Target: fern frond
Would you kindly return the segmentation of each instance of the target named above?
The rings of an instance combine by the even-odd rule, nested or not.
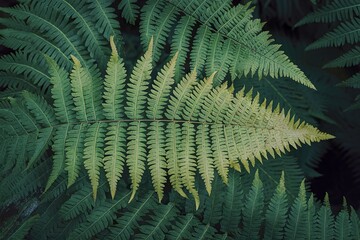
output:
[[[73,219],[79,215],[84,212],[86,212],[94,207],[95,203],[93,200],[92,195],[92,190],[91,186],[87,185],[86,184],[83,188],[78,190],[77,192],[73,193],[69,199],[63,203],[59,211],[59,213],[62,217],[62,219],[67,220]]]
[[[360,221],[358,216],[353,207],[350,207],[351,211],[350,212],[350,217],[352,229],[351,233],[352,237],[356,239],[360,237]]]
[[[65,149],[66,150],[65,157],[66,155],[65,164],[66,164],[65,169],[67,171],[68,177],[68,187],[69,187],[74,183],[77,178],[79,174],[81,163],[83,163],[83,150],[82,152],[84,145],[85,130],[83,129],[87,126],[84,124],[80,124],[80,126],[75,126],[69,130],[67,140],[66,138]]]
[[[100,167],[103,167],[104,149],[103,151],[105,132],[106,127],[106,123],[95,123],[89,126],[88,126],[87,130],[85,134],[84,145],[84,155],[83,153],[84,166],[88,173],[93,189],[93,196],[96,200],[97,191],[99,183]]]
[[[0,60],[0,70],[5,71],[8,73],[12,73],[20,76],[24,76],[36,85],[41,88],[48,89],[50,81],[50,77],[44,69],[44,67],[39,67],[44,65],[43,60],[39,54],[33,53],[18,52],[16,53],[3,56]]]
[[[245,203],[245,207],[242,213],[243,224],[244,228],[241,234],[244,238],[253,239],[259,238],[259,230],[262,219],[258,217],[261,216],[263,212],[264,205],[264,201],[263,184],[259,177],[259,174],[257,170],[250,190],[246,197]]]
[[[229,179],[227,187],[224,198],[225,198],[223,209],[223,215],[222,213],[223,218],[221,221],[221,226],[225,232],[231,232],[235,230],[238,226],[240,222],[241,217],[241,213],[240,209],[243,209],[244,204],[243,200],[244,196],[244,193],[241,186],[241,180],[239,176],[235,171],[231,171],[229,175]]]
[[[230,70],[233,75],[239,75],[257,72],[260,77],[264,75],[269,75],[276,78],[280,76],[288,77],[311,88],[315,88],[314,86],[297,66],[291,62],[285,54],[279,50],[280,45],[272,45],[273,41],[267,32],[262,32],[262,26],[264,25],[257,20],[252,20],[252,9],[249,9],[249,5],[233,7],[230,1],[207,1],[197,2],[188,0],[177,4],[171,1],[161,0],[154,0],[147,3],[142,10],[140,29],[142,42],[145,47],[151,36],[154,35],[154,44],[155,48],[154,57],[155,62],[159,59],[158,49],[165,43],[165,39],[170,39],[173,52],[178,50],[183,44],[181,43],[191,37],[187,34],[192,31],[196,31],[193,41],[189,60],[191,69],[197,68],[200,73],[205,68],[208,74],[218,70],[219,74],[215,80],[216,84],[223,82],[226,75]],[[184,34],[183,38],[176,35],[172,39],[169,35],[169,29],[176,24],[174,22],[178,22],[176,29]],[[183,67],[185,58],[181,56],[179,59],[179,65]],[[236,49],[240,49],[240,51],[233,51]]]
[[[297,23],[295,26],[300,26],[308,23],[315,22],[324,22],[322,23],[338,21],[349,19],[352,19],[354,15],[358,15],[360,11],[360,4],[355,0],[334,0],[334,1],[327,5],[326,5],[312,13],[307,16]]]
[[[104,47],[106,43],[105,39],[101,39],[94,26],[92,16],[88,11],[88,6],[86,1],[76,2],[66,0],[60,1],[55,1],[51,0],[46,4],[51,4],[58,11],[62,13],[66,16],[74,20],[73,22],[78,34],[83,40],[84,45],[85,45],[90,53],[90,57],[95,58],[101,66],[105,63],[105,56],[107,55]]]
[[[314,203],[314,197],[312,193],[307,203],[307,207],[306,226],[306,234],[305,239],[309,240],[314,238],[315,234],[315,228],[316,218],[315,213],[316,211]]]
[[[91,16],[97,30],[99,32],[108,40],[110,39],[110,36],[114,36],[116,38],[120,38],[121,34],[120,33],[120,28],[119,23],[117,20],[117,16],[115,12],[115,9],[111,7],[111,4],[115,1],[111,0],[99,0],[91,1],[93,0],[89,0],[87,1],[88,5],[87,7],[88,11],[85,11]]]
[[[69,239],[88,239],[90,238],[104,229],[109,226],[116,217],[115,212],[125,206],[130,195],[130,191],[115,201],[106,200],[99,206],[94,209],[87,217],[87,221],[83,223],[76,229],[70,234]]]
[[[141,119],[145,110],[146,91],[148,87],[147,82],[150,78],[152,66],[153,39],[151,39],[147,50],[142,58],[138,60],[131,74],[130,78],[130,82],[128,85],[128,89],[126,101],[128,106],[125,109],[126,116],[131,119]]]
[[[168,232],[168,228],[169,230],[171,226],[171,220],[174,220],[177,215],[177,211],[175,206],[172,204],[167,204],[167,205],[154,208],[154,210],[155,214],[150,216],[150,220],[149,220],[145,223],[146,225],[141,226],[140,229],[141,234],[137,234],[135,237],[138,239],[154,239],[152,240],[161,239],[166,239],[166,236],[164,232]]]
[[[173,229],[168,232],[167,238],[172,240],[177,239],[188,239],[192,237],[192,229],[198,222],[195,217],[195,216],[191,214],[186,214],[188,215],[179,217],[175,223],[172,228]]]
[[[223,182],[222,184],[221,178],[217,175],[215,175],[213,185],[212,193],[210,198],[208,197],[205,199],[204,204],[203,222],[207,224],[214,225],[219,222],[222,218],[222,204],[218,204],[224,199],[224,193],[222,190]],[[201,194],[204,195],[204,193]]]
[[[120,123],[109,123],[108,126],[106,135],[105,140],[105,148],[104,167],[106,174],[106,176],[110,186],[110,190],[112,198],[114,198],[116,192],[117,184],[123,172],[125,160],[125,148],[126,144],[125,140],[126,138],[126,134],[127,124],[118,122]]]
[[[327,239],[331,239],[333,238],[334,230],[334,219],[331,211],[328,194],[325,195],[324,203],[325,203],[320,209],[317,215],[316,223],[315,224],[315,233],[317,237],[317,239],[323,239],[323,240]]]
[[[123,215],[116,219],[116,223],[109,228],[110,232],[111,232],[106,239],[121,239],[125,240],[129,238],[134,235],[134,230],[138,225],[139,221],[148,213],[153,205],[154,200],[153,193],[148,192],[137,201],[132,201],[126,208],[126,210]]]
[[[29,108],[22,115],[11,108],[18,102],[12,99],[5,107],[15,112],[4,110],[4,118],[9,125],[13,125],[15,132],[10,134],[17,141],[19,136],[39,133],[30,163],[45,150],[53,129],[56,128],[54,141],[59,145],[54,148],[54,167],[47,188],[55,181],[64,168],[68,175],[68,187],[72,185],[79,175],[80,167],[84,166],[88,173],[95,198],[99,182],[100,171],[104,167],[109,184],[112,197],[115,196],[118,181],[123,173],[124,158],[128,167],[132,186],[131,201],[140,185],[145,169],[147,160],[155,190],[161,201],[166,181],[167,171],[170,176],[170,182],[180,195],[187,196],[182,189],[183,185],[195,199],[196,208],[199,208],[200,197],[195,177],[198,169],[206,185],[207,191],[210,192],[215,167],[224,184],[228,182],[228,173],[230,166],[240,171],[240,162],[246,170],[250,172],[250,163],[254,166],[257,158],[260,162],[268,155],[278,155],[304,144],[331,138],[332,136],[321,132],[312,126],[299,120],[295,122],[294,117],[277,107],[273,109],[265,100],[261,104],[259,94],[254,99],[251,91],[245,94],[244,88],[234,96],[232,88],[228,89],[225,84],[214,88],[212,84],[216,73],[197,82],[195,69],[174,87],[175,61],[177,55],[162,69],[155,80],[151,81],[151,70],[153,41],[151,39],[148,50],[135,66],[128,85],[126,98],[110,88],[124,89],[125,73],[117,52],[113,39],[111,39],[112,53],[105,81],[104,95],[99,94],[103,89],[95,66],[88,69],[82,66],[79,60],[73,56],[74,66],[70,76],[71,84],[72,100],[65,96],[69,96],[68,84],[53,90],[54,104],[60,104],[66,111],[75,113],[76,120],[72,117],[62,117],[58,120],[43,100],[29,97],[28,93],[23,94],[28,101],[25,105]],[[64,78],[63,70],[53,66],[53,81]],[[61,125],[54,124],[61,120]],[[17,109],[22,109],[19,103]]]
[[[53,160],[53,164],[52,171],[49,178],[45,188],[46,192],[51,186],[64,170],[65,168],[65,163],[64,159],[66,159],[66,150],[65,152],[66,146],[66,140],[68,136],[70,130],[70,126],[68,125],[62,125],[62,126],[58,128],[55,130],[54,139],[53,138],[54,143],[52,147],[53,153],[54,151]]]
[[[306,227],[305,223],[306,223],[307,208],[306,203],[305,183],[304,180],[303,180],[300,186],[298,197],[295,200],[291,207],[289,217],[286,224],[285,233],[285,238],[288,239],[301,239],[304,234]]]
[[[16,229],[16,231],[9,236],[7,236],[7,239],[11,240],[24,239],[27,234],[31,228],[34,223],[38,220],[40,216],[38,215],[34,215],[36,216],[31,217],[24,222],[20,227]]]
[[[12,8],[0,8],[0,10],[10,14],[17,19],[23,20],[27,19],[28,31],[35,32],[42,32],[39,35],[43,36],[49,39],[49,41],[57,47],[51,47],[47,53],[50,57],[52,51],[59,49],[63,52],[65,56],[73,55],[77,56],[83,64],[87,66],[87,62],[86,59],[89,59],[89,55],[85,51],[84,47],[77,41],[72,37],[74,34],[73,24],[69,22],[69,18],[65,16],[61,15],[52,8],[38,2],[33,3],[35,4],[27,5],[19,5]]]
[[[47,56],[47,61],[49,65],[49,72],[51,76],[50,81],[53,86],[51,90],[54,101],[54,106],[55,114],[57,118],[61,123],[65,123],[74,121],[75,117],[73,110],[71,94],[71,88],[68,73],[63,69],[58,66],[55,61],[48,57]]]
[[[137,4],[137,0],[124,0],[119,2],[118,9],[121,10],[122,10],[122,15],[126,20],[129,23],[134,25],[139,13],[139,8]]]
[[[346,44],[354,44],[360,41],[360,20],[359,18],[355,18],[348,22],[344,22],[338,26],[338,27],[331,31],[327,33],[322,37],[309,45],[306,49],[307,50],[311,50],[326,47],[337,47],[342,46]]]
[[[333,60],[325,65],[324,67],[328,68],[337,67],[349,67],[354,66],[360,64],[360,47],[356,46],[346,53],[336,59]]]
[[[351,234],[350,236],[352,226],[351,225],[349,212],[345,209],[347,208],[346,201],[344,200],[343,208],[338,214],[335,221],[334,238],[343,240],[351,238]]]
[[[265,223],[265,235],[264,239],[282,239],[283,234],[286,221],[286,215],[288,208],[287,198],[285,189],[285,185],[284,172],[283,172],[280,179],[279,184],[276,189],[274,194],[270,201],[266,214]]]

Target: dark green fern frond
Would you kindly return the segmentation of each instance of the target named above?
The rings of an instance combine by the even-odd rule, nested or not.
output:
[[[130,195],[130,191],[116,200],[106,200],[100,205],[93,210],[87,217],[87,221],[83,223],[76,229],[70,234],[69,239],[88,239],[90,238],[104,229],[109,226],[116,217],[115,212],[126,205],[127,202]]]
[[[34,216],[26,220],[15,232],[8,236],[6,236],[6,239],[13,240],[24,239],[27,234],[31,228],[34,223],[39,219],[39,216],[37,215]]]
[[[322,206],[321,207],[316,217],[315,228],[315,235],[316,235],[318,239],[327,239],[331,238],[332,235],[333,237],[334,225],[334,218],[331,211],[330,206],[328,195],[326,194],[324,201],[324,205]]]
[[[35,85],[45,91],[49,88],[49,83],[50,77],[47,72],[46,68],[40,67],[45,64],[43,60],[39,54],[22,52],[17,52],[17,53],[4,56],[0,60],[0,70],[6,72],[7,75],[12,74],[19,78],[27,79],[30,83],[21,83],[24,85]]]
[[[304,25],[305,24],[315,22],[323,22],[321,23],[340,21],[351,19],[356,16],[360,13],[360,3],[356,0],[335,0],[330,3],[318,9],[314,12],[310,14],[297,23],[296,26]]]
[[[322,37],[311,44],[305,49],[310,50],[326,47],[337,47],[342,46],[346,44],[354,44],[359,42],[360,40],[360,20],[359,18],[355,18],[348,22],[344,22],[341,24],[336,28],[330,32],[327,33]]]
[[[349,51],[337,58],[327,63],[324,67],[331,68],[339,67],[339,68],[356,66],[360,64],[360,49],[357,45],[360,38],[360,31],[359,33],[360,23],[359,19],[360,13],[360,3],[355,0],[348,0],[344,1],[336,0],[327,4],[326,4],[321,8],[308,15],[297,24],[298,26],[306,23],[321,22],[337,22],[340,24],[336,28],[328,32],[323,36],[308,46],[307,49],[315,49],[327,47],[341,47],[345,45],[349,45],[351,46]],[[358,75],[356,74],[342,85],[351,87],[359,85],[356,81]],[[356,109],[360,107],[360,98],[357,97],[354,104],[347,109]]]
[[[233,6],[231,1],[183,1],[179,3],[163,0],[154,0],[147,3],[142,9],[140,29],[143,47],[149,42],[151,36],[154,36],[154,61],[157,62],[160,57],[160,51],[166,44],[166,40],[171,42],[172,54],[180,50],[179,65],[183,67],[186,59],[186,53],[183,49],[189,45],[190,32],[196,32],[191,49],[189,62],[192,69],[196,68],[201,73],[205,68],[207,76],[217,70],[214,84],[217,85],[223,82],[227,73],[231,73],[233,79],[238,75],[245,75],[258,73],[259,77],[268,75],[274,78],[282,77],[288,77],[309,87],[315,88],[300,69],[289,60],[283,51],[279,50],[280,45],[274,44],[268,32],[262,31],[263,24],[258,20],[252,20],[252,9],[248,8],[250,4]],[[176,33],[173,37],[169,37],[169,31],[174,27]]]
[[[283,234],[286,221],[287,205],[288,205],[287,200],[284,176],[283,172],[279,182],[279,183],[274,194],[269,203],[268,208],[266,212],[265,225],[265,230],[264,239],[282,239]]]
[[[288,239],[300,239],[303,237],[306,230],[306,218],[307,212],[306,198],[305,185],[304,180],[301,184],[298,196],[295,200],[291,207],[288,220],[285,229],[285,238]]]
[[[347,67],[354,66],[360,64],[360,47],[357,46],[355,47],[343,55],[336,59],[326,64],[325,67],[329,68],[336,67]]]

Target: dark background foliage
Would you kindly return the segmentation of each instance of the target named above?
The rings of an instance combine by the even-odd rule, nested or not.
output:
[[[285,87],[280,80],[271,80],[276,87],[293,88],[297,90],[290,96],[286,96],[289,101],[287,108],[291,109],[295,108],[299,116],[317,126],[324,131],[336,136],[336,139],[315,144],[310,147],[304,147],[293,153],[299,159],[301,168],[305,175],[311,190],[319,199],[324,199],[325,193],[329,194],[330,201],[335,211],[340,210],[344,196],[350,205],[359,210],[360,204],[360,110],[348,110],[359,90],[340,87],[336,85],[358,71],[358,67],[330,69],[322,68],[326,63],[348,50],[350,46],[345,46],[337,48],[328,48],[311,51],[305,51],[306,46],[334,27],[335,24],[308,24],[297,28],[293,27],[298,21],[315,9],[329,2],[325,0],[312,1],[308,0],[254,0],[253,4],[256,8],[256,16],[266,23],[265,29],[271,32],[278,43],[283,45],[283,49],[293,62],[298,65],[318,88],[317,92],[312,91],[287,80]],[[126,60],[125,64],[130,68],[134,62],[141,54],[141,45],[138,37],[139,33],[139,18],[134,25],[127,24],[124,19],[119,19],[125,45],[122,54]],[[266,78],[259,81],[251,82],[244,78],[234,86],[239,88],[244,85],[248,88],[253,87],[257,89],[269,89]],[[303,107],[292,103],[298,98],[314,108]],[[1,6],[13,6],[16,1],[0,1]],[[0,46],[0,56],[9,53],[10,49]],[[3,219],[12,215],[12,207],[2,214]],[[269,91],[264,93],[264,97],[274,98],[273,94]],[[164,62],[167,56],[165,54],[160,62]],[[235,3],[248,1],[233,0]],[[146,1],[139,1],[140,6]],[[275,97],[275,101],[283,101]],[[170,49],[166,49],[167,53],[170,54]]]
[[[309,0],[305,1],[293,0],[254,0],[252,4],[256,7],[255,16],[266,22],[264,29],[270,31],[278,42],[282,44],[285,51],[295,63],[299,65],[314,83],[322,80],[327,90],[320,93],[327,98],[327,115],[337,123],[332,125],[325,121],[320,121],[320,125],[326,128],[331,133],[338,137],[326,144],[325,148],[322,143],[316,144],[322,148],[317,164],[312,169],[304,168],[306,174],[312,170],[319,173],[316,177],[308,178],[311,184],[311,189],[321,200],[328,191],[332,205],[341,206],[343,195],[354,208],[360,208],[360,144],[359,140],[360,132],[360,110],[346,111],[347,108],[357,91],[349,88],[337,88],[336,84],[348,78],[357,71],[360,67],[329,69],[323,69],[322,66],[339,54],[347,50],[348,46],[341,48],[329,48],[312,51],[305,51],[306,46],[317,39],[332,27],[331,24],[310,24],[297,28],[293,26],[313,10],[330,1],[324,0],[318,0],[316,6]],[[127,24],[123,18],[119,19],[123,31],[127,34],[124,38],[127,47],[124,54],[127,60],[139,57],[141,47],[137,37],[139,33],[139,18],[135,26]],[[2,0],[0,3],[2,7],[12,6],[16,4],[16,0]],[[12,50],[0,45],[0,55],[8,54]],[[234,4],[248,2],[249,1],[234,0]],[[303,151],[313,151],[308,148]],[[139,3],[144,4],[145,0]],[[127,64],[132,64],[130,60]]]

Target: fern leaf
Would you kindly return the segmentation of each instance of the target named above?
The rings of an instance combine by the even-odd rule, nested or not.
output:
[[[328,68],[333,67],[348,67],[360,64],[360,47],[357,46],[353,48],[350,51],[346,53],[334,60],[325,65],[324,67]]]
[[[86,212],[94,207],[95,203],[92,196],[92,189],[90,185],[85,185],[85,186],[77,191],[78,192],[73,193],[69,199],[63,203],[59,211],[59,212],[63,219],[67,221],[68,220],[73,219],[80,215],[81,213]],[[106,184],[101,184],[104,185]]]
[[[331,239],[333,238],[334,220],[331,210],[328,196],[326,193],[324,201],[325,203],[320,209],[317,216],[317,219],[315,227],[315,233],[317,237],[317,239]]]
[[[207,26],[205,26],[199,28],[195,36],[193,48],[190,54],[191,56],[191,60],[190,65],[191,69],[199,69],[197,70],[203,69],[203,68],[205,64],[207,54],[210,43],[210,31]]]
[[[178,218],[174,225],[173,224],[172,230],[169,231],[167,238],[172,240],[175,239],[188,239],[192,237],[191,233],[192,233],[193,230],[192,229],[195,224],[197,224],[196,218],[191,214],[187,214],[186,216],[182,216]]]
[[[113,200],[111,201],[107,200],[93,210],[87,217],[87,221],[83,223],[74,231],[70,234],[69,239],[88,239],[90,238],[104,229],[109,226],[116,217],[115,212],[120,209],[127,205],[127,201],[126,201],[130,194],[130,191],[123,196],[117,200]]]
[[[180,150],[179,146],[181,146],[181,125],[173,122],[168,124],[166,130],[166,137],[171,140],[166,141],[166,149],[167,163],[168,173],[170,177],[170,182],[175,191],[177,191],[181,196],[186,197],[186,195],[182,189],[183,185],[181,174],[180,164],[181,160],[180,155]]]
[[[126,72],[123,61],[118,55],[118,54],[113,37],[110,37],[110,42],[112,50],[112,54],[108,64],[104,85],[105,91],[103,96],[104,100],[103,106],[104,116],[110,120],[115,120],[123,117],[124,93],[125,82],[126,76]],[[126,138],[125,133],[127,125],[124,123],[117,122],[119,123],[110,123],[107,130],[105,141],[105,148],[104,167],[110,187],[112,199],[115,197],[117,183],[121,176],[125,159],[125,143],[124,139]]]
[[[66,145],[66,140],[68,136],[70,130],[70,126],[68,125],[63,125],[61,126],[55,130],[54,143],[52,147],[53,149],[54,154],[53,159],[53,167],[47,183],[45,189],[46,192],[51,186],[64,170],[65,166],[65,162],[64,159],[66,159],[65,153]]]
[[[163,49],[167,37],[173,24],[174,24],[178,10],[172,5],[167,4],[163,1],[149,1],[147,5],[143,10],[150,12],[143,14],[142,13],[143,19],[140,30],[146,34],[141,35],[141,40],[143,47],[147,46],[150,39],[153,37],[154,41],[154,46],[153,59],[156,63],[158,61],[161,55],[161,49]],[[150,14],[145,17],[144,19],[145,14]]]
[[[196,166],[195,155],[194,128],[193,124],[189,123],[184,123],[182,127],[182,132],[183,138],[181,144],[181,148],[180,146],[181,151],[179,154],[179,166],[181,170],[182,168],[181,174],[181,178],[184,185],[187,189],[193,196],[195,201],[196,209],[198,209],[200,202],[200,200],[198,192],[195,188],[195,178]]]
[[[145,142],[146,136],[146,132],[145,130],[146,124],[142,122],[130,122],[128,129],[128,133],[131,135],[128,137],[127,152],[127,166],[129,167],[129,171],[131,179],[132,187],[132,193],[129,202],[133,199],[141,181],[141,179],[145,169],[146,153],[146,146]]]
[[[151,215],[149,220],[145,223],[147,224],[141,226],[140,229],[141,234],[137,234],[135,237],[138,239],[151,239],[155,240],[160,239],[165,239],[166,237],[165,233],[170,229],[171,225],[171,220],[172,220],[177,216],[176,213],[177,213],[176,209],[174,205],[170,203],[164,206],[160,206],[155,208],[155,215]]]
[[[107,239],[118,239],[125,240],[129,238],[134,235],[134,230],[137,226],[141,220],[150,210],[154,202],[153,193],[148,192],[137,201],[132,202],[127,206],[126,211],[123,212],[123,215],[116,219],[116,224],[115,224],[109,228],[111,234],[109,234]]]
[[[74,110],[75,110],[77,119],[80,121],[86,121],[92,117],[88,116],[89,112],[93,109],[90,103],[86,100],[85,94],[85,91],[88,95],[90,90],[90,85],[91,83],[89,82],[90,78],[89,77],[84,74],[86,74],[84,70],[81,66],[80,61],[74,56],[72,56],[72,57],[74,64],[72,72],[70,76],[72,88],[72,94],[74,103],[76,107]]]
[[[179,21],[174,31],[174,35],[171,44],[171,55],[176,55],[174,54],[178,53],[178,56],[175,71],[175,79],[179,79],[184,74],[183,70],[186,62],[186,58],[188,53],[190,49],[190,44],[191,32],[192,28],[195,23],[195,21],[192,17],[188,16],[183,16]]]
[[[10,240],[24,239],[34,223],[41,217],[38,215],[34,215],[36,216],[31,217],[24,222],[16,231],[9,236],[6,238]]]
[[[33,114],[34,118],[40,126],[47,127],[52,127],[56,122],[53,110],[42,97],[37,96],[30,93],[26,91],[25,90],[22,94],[24,98],[26,107],[27,107],[32,114]]]
[[[359,31],[360,25],[360,19],[356,18],[355,18],[350,22],[344,22],[338,26],[338,27],[331,31],[327,33],[322,37],[311,44],[305,49],[307,50],[311,50],[326,47],[335,47],[342,46],[348,43],[349,44],[354,44],[360,41],[360,29]]]
[[[306,235],[305,239],[312,240],[310,239],[314,239],[315,233],[315,228],[316,218],[315,213],[314,198],[312,193],[308,201],[307,206],[308,210],[307,208],[306,226]]]
[[[211,196],[211,197],[205,199],[204,207],[203,220],[202,222],[207,224],[214,225],[219,222],[223,216],[222,215],[222,199],[224,199],[224,192],[222,191],[221,190],[224,185],[218,175],[214,176],[213,189]]]
[[[306,216],[307,214],[306,201],[305,184],[304,180],[303,180],[300,186],[300,188],[298,196],[295,200],[291,207],[290,212],[290,213],[285,229],[285,238],[288,239],[301,239],[305,238],[304,233],[306,228],[305,227]]]
[[[65,146],[66,146],[66,157],[65,162],[66,166],[65,169],[68,173],[68,187],[72,185],[78,177],[80,169],[80,164],[84,163],[82,159],[83,155],[83,148],[84,144],[85,132],[84,128],[87,126],[83,124],[78,125],[80,126],[75,126],[69,131]]]
[[[49,8],[47,4],[44,6],[38,2],[30,6],[25,6],[21,5],[11,8],[1,8],[0,10],[6,12],[10,14],[18,19],[27,19],[28,24],[31,25],[31,29],[32,33],[35,29],[41,32],[55,43],[57,47],[61,49],[67,57],[71,54],[75,55],[79,58],[82,63],[86,65],[85,59],[87,55],[83,53],[83,48],[77,43],[70,38],[73,28],[72,30],[73,25],[69,23],[68,18],[64,16],[60,16],[56,14],[54,8]]]
[[[198,147],[197,156],[198,161],[197,165],[198,165],[199,172],[205,184],[206,189],[209,195],[211,194],[212,188],[212,182],[214,178],[214,159],[212,158],[211,149],[211,145],[209,136],[209,132],[210,130],[208,125],[202,125],[200,126],[199,126],[196,134],[197,136],[197,141],[196,143]]]
[[[219,70],[219,74],[216,78],[216,83],[222,82],[224,77],[230,69],[233,76],[257,72],[260,77],[264,75],[269,75],[276,78],[280,76],[293,78],[292,79],[311,88],[316,88],[300,69],[288,59],[284,52],[279,50],[280,45],[273,45],[273,41],[268,33],[262,31],[263,24],[258,20],[252,20],[252,9],[249,9],[249,5],[233,7],[229,1],[206,1],[198,2],[189,0],[183,1],[178,4],[171,1],[159,0],[149,2],[143,9],[142,19],[140,32],[145,46],[152,33],[152,22],[157,22],[158,19],[166,19],[166,21],[155,24],[158,30],[157,34],[162,41],[169,36],[167,23],[174,25],[173,15],[173,7],[195,20],[200,26],[186,25],[187,21],[181,22],[181,28],[183,32],[192,31],[196,31],[193,41],[192,48],[189,59],[191,69],[197,68],[201,72],[204,68],[208,71]],[[215,32],[215,35],[221,36],[218,46],[219,54],[208,53],[211,46],[210,38],[212,38],[211,32]],[[218,61],[215,65],[215,57],[222,57],[222,62]],[[241,49],[234,53],[233,49]],[[165,16],[161,18],[156,16],[162,16],[163,13]]]
[[[243,223],[244,229],[241,235],[245,238],[251,239],[255,239],[259,237],[259,230],[262,219],[258,217],[262,215],[264,205],[264,201],[263,184],[259,177],[258,170],[256,173],[250,190],[246,197],[245,206],[243,213]]]
[[[92,120],[101,119],[101,94],[100,96],[101,88],[99,74],[97,70],[92,71],[83,67],[80,62],[75,56],[71,56],[74,63],[73,70],[70,76],[71,80],[72,88],[72,94],[74,98],[75,111],[78,112],[77,116],[78,120],[83,121],[87,121]]]
[[[124,0],[119,3],[118,8],[120,10],[122,10],[122,15],[126,20],[129,23],[134,25],[136,20],[139,13],[139,8],[137,4],[137,0]]]
[[[151,91],[148,101],[147,117],[157,119],[162,118],[162,114],[164,110],[167,100],[170,94],[171,87],[174,83],[174,79],[176,60],[178,55],[177,52],[170,61],[159,73],[153,84],[153,88]]]
[[[89,10],[89,14],[92,18],[94,23],[95,23],[95,28],[107,39],[111,38],[109,36],[113,36],[118,39],[121,35],[119,30],[120,28],[119,23],[117,20],[117,16],[115,12],[115,9],[111,6],[114,1],[112,0],[99,0],[91,1],[93,0],[89,0],[87,1],[88,5],[87,7]]]
[[[138,60],[134,68],[130,78],[130,82],[128,85],[127,99],[126,100],[128,106],[125,109],[126,116],[131,119],[138,119],[142,118],[142,116],[145,110],[146,96],[146,91],[148,82],[147,82],[150,78],[151,71],[152,67],[151,62],[152,64],[152,57],[153,39],[151,39],[149,45],[148,49],[140,60]]]
[[[47,61],[49,65],[49,71],[52,77],[51,76],[50,80],[53,86],[51,90],[54,101],[54,108],[56,117],[61,123],[65,123],[74,121],[75,117],[72,107],[73,103],[71,97],[71,88],[68,77],[68,72],[58,66],[55,61],[48,57],[47,56]]]
[[[240,209],[243,209],[244,202],[243,200],[244,196],[239,175],[235,171],[231,171],[229,175],[229,179],[224,198],[225,198],[223,209],[223,218],[221,221],[221,226],[225,232],[231,232],[238,228],[240,221],[241,217],[241,213]]]
[[[288,204],[285,189],[284,172],[282,172],[281,178],[273,196],[270,201],[266,214],[265,221],[265,235],[264,239],[282,239],[283,237],[286,220],[286,213],[288,209]]]
[[[350,216],[351,223],[352,229],[351,234],[354,239],[359,239],[360,235],[360,221],[358,216],[355,210],[351,207]]]
[[[70,1],[66,0],[60,1],[55,1],[51,0],[49,3],[53,5],[54,8],[61,12],[66,16],[73,19],[73,22],[78,34],[83,40],[84,45],[85,45],[90,53],[90,56],[95,58],[99,63],[101,65],[105,63],[105,59],[106,53],[104,49],[106,43],[97,33],[94,24],[93,26],[92,18],[90,14],[88,14],[88,6],[85,1],[79,2]]]
[[[114,199],[118,182],[123,172],[125,159],[126,134],[125,133],[127,128],[127,124],[119,122],[117,123],[109,123],[108,126],[105,139],[105,146],[104,150],[105,152],[104,163],[104,167],[106,174],[106,176],[110,186],[110,190],[112,198]]]
[[[199,224],[197,227],[195,227],[193,235],[193,238],[201,240],[204,239],[213,239],[214,235],[215,235],[216,229],[209,225],[210,224],[204,225]]]
[[[97,191],[99,183],[100,167],[104,166],[103,165],[104,152],[103,148],[104,142],[104,135],[106,124],[104,123],[96,123],[89,126],[85,135],[84,144],[84,152],[83,156],[85,169],[87,170],[93,189],[93,196],[96,200]]]
[[[166,171],[165,148],[161,147],[165,145],[164,124],[160,122],[152,122],[148,129],[149,133],[148,134],[148,147],[149,145],[148,163],[150,171],[152,178],[153,185],[155,189],[155,191],[158,195],[159,202],[161,202],[163,195],[163,191],[166,181]]]
[[[108,63],[106,73],[104,85],[104,92],[103,97],[104,101],[103,106],[104,115],[106,119],[113,120],[118,119],[123,117],[123,111],[122,107],[123,105],[125,88],[126,72],[123,61],[118,55],[118,52],[116,48],[113,36],[110,37],[110,42],[112,50],[112,54]]]
[[[213,73],[210,77],[206,78],[200,82],[195,86],[193,91],[189,98],[184,107],[183,114],[182,114],[184,119],[187,120],[195,119],[197,118],[200,111],[200,107],[203,103],[204,100],[208,93],[210,93],[215,73]]]
[[[354,15],[358,14],[360,11],[360,4],[355,0],[336,0],[332,2],[331,3],[331,4],[326,5],[312,13],[307,16],[297,23],[296,26],[300,26],[308,23],[315,22],[333,22],[337,20],[341,20],[352,19]]]
[[[192,92],[197,80],[196,77],[196,72],[195,70],[185,76],[182,80],[175,88],[172,93],[174,93],[170,96],[169,105],[165,114],[168,119],[181,119],[181,112],[189,98]]]
[[[222,125],[218,124],[219,125],[212,125],[211,129],[211,133],[210,133],[213,140],[212,144],[212,148],[214,156],[214,164],[220,176],[225,184],[229,183],[228,182],[228,173],[230,164],[229,159],[228,153],[226,151],[222,146],[226,146],[224,130]]]
[[[349,212],[345,209],[347,208],[346,203],[346,201],[344,201],[343,208],[338,214],[336,217],[334,233],[334,238],[337,239],[342,240],[349,239],[352,237],[350,236],[351,230],[351,226]]]

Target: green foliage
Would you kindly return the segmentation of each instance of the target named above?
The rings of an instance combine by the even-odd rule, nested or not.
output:
[[[359,220],[357,214],[345,204],[338,214],[332,212],[327,204],[319,207],[312,196],[307,199],[305,182],[295,154],[284,155],[303,145],[334,138],[316,128],[318,119],[329,120],[320,101],[312,94],[315,87],[305,75],[285,54],[267,31],[262,31],[263,23],[253,17],[253,8],[248,4],[234,4],[230,1],[189,1],[151,0],[144,3],[135,0],[33,1],[20,0],[17,5],[0,9],[6,16],[1,18],[0,43],[15,51],[0,58],[0,86],[5,90],[0,96],[0,215],[7,209],[23,210],[15,213],[13,218],[0,224],[5,230],[1,238],[66,239],[278,239],[321,238],[325,228],[329,238],[345,239],[359,237]],[[356,41],[356,37],[347,35],[331,44],[335,45],[345,41]],[[127,23],[139,28],[139,37],[127,29]],[[244,75],[252,79],[251,84],[242,82]],[[307,95],[308,99],[299,100],[299,96]],[[255,73],[261,81],[253,81]],[[125,19],[118,22],[119,14]],[[136,49],[132,54],[127,48]],[[146,50],[142,54],[140,44]]]
[[[306,24],[318,22],[325,23],[331,23],[333,22],[338,23],[338,26],[308,46],[307,49],[315,49],[329,47],[340,47],[350,45],[350,50],[339,57],[327,63],[324,67],[331,68],[336,68],[356,66],[360,64],[359,55],[359,47],[355,45],[359,42],[360,31],[359,33],[360,24],[359,23],[360,5],[358,1],[354,0],[336,0],[320,7],[297,23],[297,27]],[[354,76],[346,80],[342,85],[355,88],[359,85],[356,73]],[[356,103],[349,107],[351,109],[355,109],[359,108],[359,95],[356,99]]]

